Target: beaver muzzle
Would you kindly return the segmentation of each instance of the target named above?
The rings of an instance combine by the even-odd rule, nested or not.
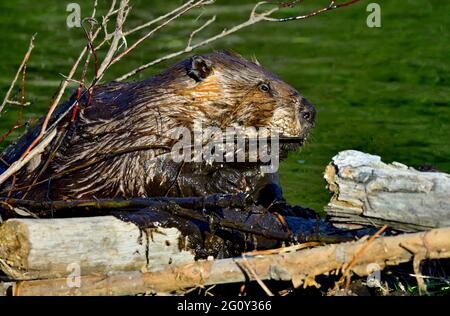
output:
[[[309,101],[304,98],[302,98],[300,104],[301,104],[300,109],[300,113],[299,118],[301,122],[302,130],[302,136],[307,136],[310,130],[315,126],[316,118],[317,114],[316,109]]]

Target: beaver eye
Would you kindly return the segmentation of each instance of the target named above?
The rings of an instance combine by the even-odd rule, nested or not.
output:
[[[263,83],[259,85],[260,90],[264,92],[269,92],[270,88],[268,84]]]

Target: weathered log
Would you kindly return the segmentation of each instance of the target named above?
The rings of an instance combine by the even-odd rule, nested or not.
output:
[[[136,270],[147,271],[153,271],[161,268],[169,264],[179,264],[194,261],[194,253],[183,247],[184,241],[179,230],[175,228],[154,228],[143,230],[131,223],[124,222],[112,216],[99,217],[56,219],[11,219],[0,225],[0,269],[13,279],[29,279],[67,276],[79,269],[82,274],[86,274],[99,272]]]
[[[325,172],[325,178],[328,183],[328,188],[334,195],[325,209],[330,220],[339,227],[354,228],[363,225],[383,226],[385,224],[394,229],[405,231],[419,231],[433,228],[450,226],[450,175],[442,172],[421,172],[397,162],[386,164],[381,161],[380,157],[352,150],[341,152],[332,159]]]
[[[66,278],[15,282],[12,294],[17,295],[129,295],[143,293],[166,293],[197,286],[238,282],[244,282],[248,279],[254,279],[251,274],[246,272],[245,266],[242,261],[246,260],[261,280],[292,280],[295,287],[316,285],[314,280],[315,276],[335,271],[354,261],[351,270],[361,276],[367,275],[374,272],[374,268],[382,269],[387,266],[409,261],[414,258],[427,259],[450,258],[450,228],[441,228],[425,232],[378,238],[355,259],[354,255],[366,245],[366,240],[317,247],[310,249],[304,249],[286,253],[285,248],[281,248],[278,254],[248,256],[244,258],[233,258],[217,260],[203,260],[184,265],[172,265],[161,271],[155,272],[145,272],[133,271],[115,274],[81,276],[79,287],[71,287]]]
[[[162,269],[169,264],[179,264],[193,261],[199,258],[205,258],[209,255],[227,257],[238,255],[253,243],[260,249],[275,247],[281,245],[278,238],[285,237],[287,242],[291,234],[304,241],[339,242],[354,239],[352,234],[333,236],[328,235],[340,232],[324,224],[317,227],[315,220],[292,217],[285,217],[286,221],[293,233],[286,234],[284,225],[271,213],[259,214],[250,214],[224,209],[224,223],[230,222],[230,218],[236,220],[238,224],[246,229],[243,233],[233,235],[230,231],[220,237],[220,227],[216,227],[214,232],[202,231],[191,221],[182,221],[157,210],[143,210],[139,212],[124,213],[125,221],[112,216],[42,219],[18,218],[6,220],[0,227],[0,268],[10,277],[17,280],[64,277],[73,273],[73,269],[78,267],[82,275],[93,273],[105,273],[130,270],[151,271]],[[253,237],[247,236],[248,233],[254,233]]]

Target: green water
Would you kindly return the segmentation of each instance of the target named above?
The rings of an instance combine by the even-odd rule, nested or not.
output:
[[[336,153],[345,149],[354,149],[381,155],[384,161],[398,161],[412,166],[431,165],[450,173],[449,119],[450,112],[450,2],[439,0],[388,0],[375,2],[381,4],[382,28],[368,28],[366,22],[368,1],[302,21],[286,23],[262,23],[243,30],[204,48],[200,52],[230,48],[248,57],[255,55],[262,65],[276,73],[298,90],[318,108],[318,123],[307,145],[299,151],[291,154],[281,165],[281,179],[286,197],[291,202],[321,210],[329,199],[322,176],[325,166]],[[65,23],[67,15],[66,6],[69,1],[0,1],[0,93],[3,97],[27,48],[30,36],[37,31],[36,47],[27,68],[26,99],[32,104],[26,108],[25,118],[36,117],[44,113],[59,83],[59,73],[67,73],[84,44],[83,34],[80,29],[68,29]],[[246,19],[254,1],[218,1],[214,6],[192,13],[148,41],[133,54],[111,68],[107,79],[112,79],[145,62],[185,46],[188,34],[195,27],[198,14],[203,12],[198,21],[203,22],[217,13],[217,22],[200,34],[200,39]],[[181,1],[133,1],[134,8],[128,22],[130,26],[165,12],[181,3]],[[0,134],[4,133],[14,122],[18,107],[8,107],[0,120]],[[171,62],[156,66],[135,78],[144,78],[168,66]],[[79,1],[84,17],[91,11],[91,1]],[[303,11],[329,2],[309,0]],[[100,8],[106,8],[105,2],[100,0]]]

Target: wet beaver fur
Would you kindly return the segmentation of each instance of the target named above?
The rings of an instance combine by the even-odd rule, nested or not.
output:
[[[2,188],[2,196],[10,192],[11,196],[32,199],[67,199],[166,196],[198,196],[217,193],[249,192],[266,204],[275,198],[282,197],[274,174],[261,174],[258,163],[177,163],[164,154],[174,144],[175,140],[167,138],[165,133],[179,126],[191,128],[195,119],[202,119],[204,126],[230,127],[261,126],[277,130],[282,136],[306,138],[315,122],[315,108],[292,87],[254,62],[246,60],[235,53],[225,52],[215,52],[210,54],[193,56],[176,64],[159,74],[142,81],[120,83],[114,82],[95,87],[91,104],[87,106],[86,94],[82,97],[76,120],[72,122],[69,114],[57,124],[57,136],[42,155],[32,160],[27,167],[17,173],[15,190],[11,190],[11,182]],[[9,163],[16,161],[39,131],[39,125],[12,145],[2,155],[2,159]],[[60,106],[52,117],[53,122],[75,101],[73,96],[70,101]],[[301,145],[297,144],[282,145],[282,154]],[[0,164],[0,172],[8,167]]]

